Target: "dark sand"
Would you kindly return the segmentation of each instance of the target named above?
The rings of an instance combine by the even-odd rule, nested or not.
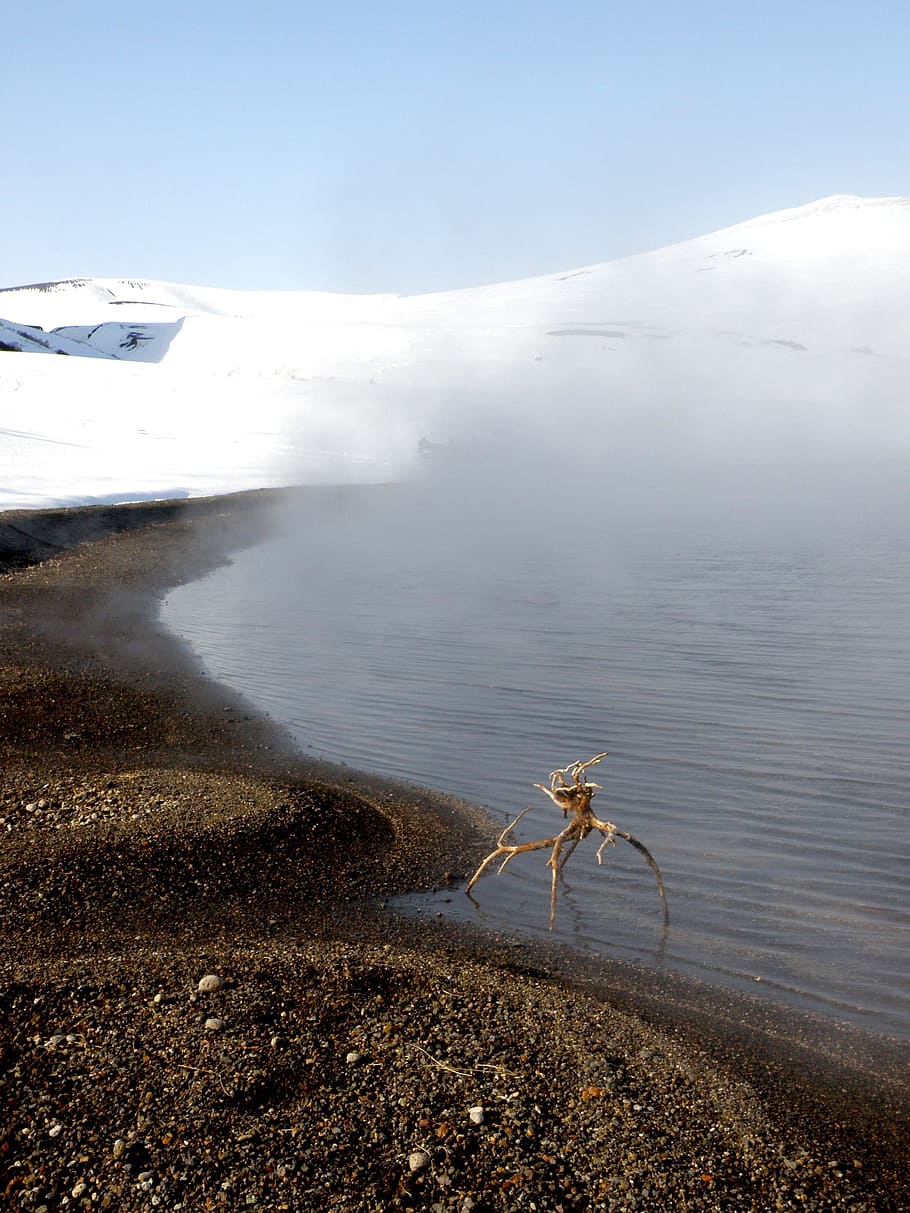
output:
[[[909,1208],[910,1046],[677,979],[475,932],[399,919],[365,898],[452,884],[454,896],[489,845],[493,829],[480,813],[443,795],[303,760],[283,732],[234,695],[202,677],[191,653],[157,626],[158,601],[168,587],[199,575],[263,532],[281,495],[262,493],[199,502],[0,515],[0,1209],[566,1210],[905,1210]],[[199,980],[210,973],[224,981],[218,990],[199,993]]]

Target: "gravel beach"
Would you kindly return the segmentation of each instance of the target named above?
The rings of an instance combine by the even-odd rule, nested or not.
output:
[[[847,1210],[881,1213],[910,1209],[910,1046],[685,980],[464,928],[397,917],[382,905],[394,893],[450,886],[456,896],[497,830],[479,809],[435,792],[304,759],[279,727],[203,674],[191,652],[158,624],[158,603],[169,587],[199,576],[266,532],[284,494],[254,493],[201,501],[0,514],[0,1208],[14,1210],[459,1210],[668,1210]]]

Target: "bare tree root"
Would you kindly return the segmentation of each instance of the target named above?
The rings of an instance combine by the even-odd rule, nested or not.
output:
[[[498,875],[516,855],[547,848],[552,849],[548,864],[552,871],[549,928],[554,924],[558,884],[565,865],[579,843],[595,830],[604,837],[595,856],[601,865],[605,846],[614,845],[617,837],[624,839],[644,856],[655,875],[663,911],[664,928],[669,925],[669,914],[662,874],[650,851],[635,837],[612,824],[595,817],[590,806],[596,792],[602,786],[588,781],[585,772],[607,755],[602,753],[584,763],[580,761],[550,773],[550,785],[533,784],[563,810],[564,817],[572,816],[567,826],[555,836],[522,844],[507,843],[506,839],[529,809],[524,809],[503,831],[493,852],[485,858],[464,890],[468,895],[475,884],[493,862],[501,858]]]
[[[615,834],[628,842],[644,856],[655,876],[662,905],[664,926],[669,927],[669,916],[668,905],[662,876],[659,866],[648,849],[637,838],[626,832],[616,829]]]

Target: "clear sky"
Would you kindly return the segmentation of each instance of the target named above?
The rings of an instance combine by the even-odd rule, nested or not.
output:
[[[145,277],[220,286],[410,293],[513,279],[580,266],[650,249],[830,194],[910,195],[910,3],[906,0],[724,0],[547,0],[381,1],[311,0],[159,0],[146,4],[50,2],[6,5],[0,35],[0,98],[6,127],[0,164],[0,286],[72,276]]]

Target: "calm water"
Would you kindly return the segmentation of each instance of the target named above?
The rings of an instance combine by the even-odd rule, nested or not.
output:
[[[531,785],[557,766],[609,750],[595,777],[605,786],[594,808],[647,843],[663,868],[673,925],[664,939],[655,881],[641,857],[623,842],[596,866],[594,837],[578,846],[559,892],[555,935],[578,947],[694,974],[897,1036],[910,1036],[910,845],[910,569],[906,515],[873,512],[859,525],[848,507],[827,527],[783,512],[772,526],[711,526],[668,517],[624,542],[606,541],[618,519],[584,511],[557,526],[550,510],[510,501],[505,525],[488,502],[425,500],[413,486],[302,514],[281,539],[239,554],[232,566],[171,594],[163,617],[198,650],[211,672],[292,728],[304,749],[321,757],[414,780],[487,804],[503,823],[532,804],[516,835],[523,841],[554,833],[562,815]],[[431,908],[534,934],[546,932],[550,876],[544,852],[516,859],[502,876],[486,875],[475,889],[477,909],[458,892]]]

